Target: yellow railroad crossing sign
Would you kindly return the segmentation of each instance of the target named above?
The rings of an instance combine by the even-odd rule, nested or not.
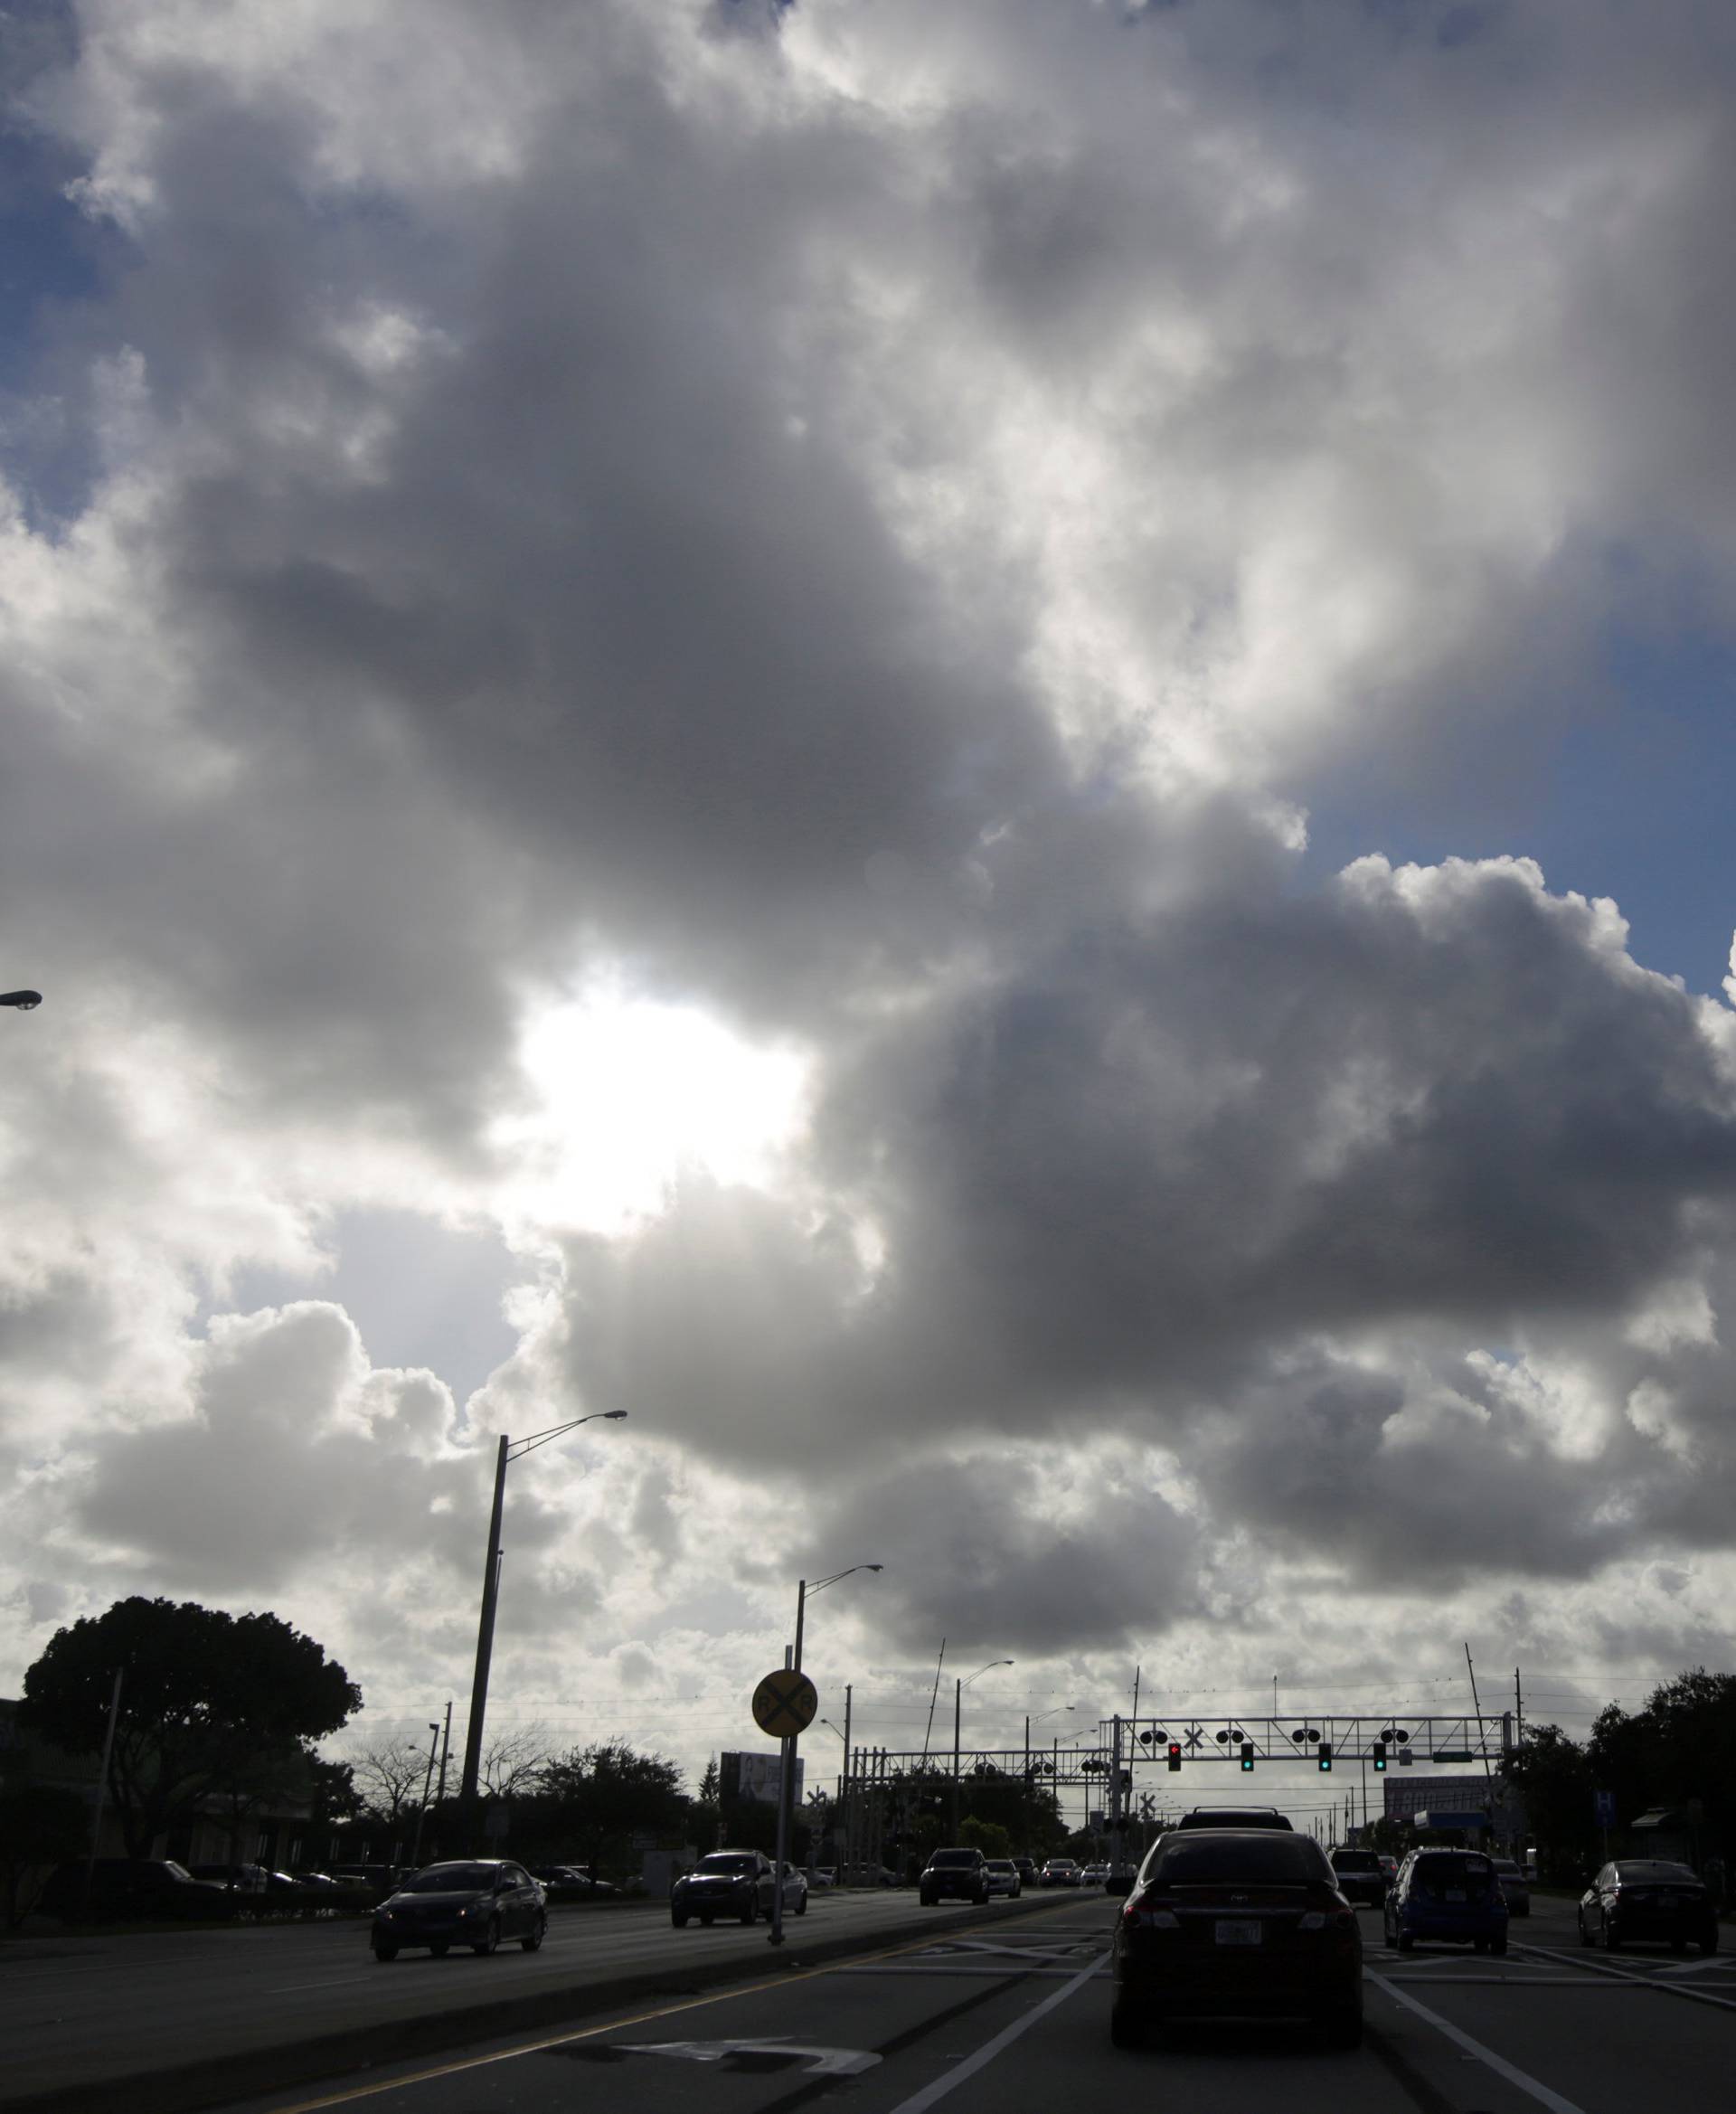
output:
[[[817,1694],[812,1682],[804,1673],[782,1666],[765,1675],[754,1692],[751,1707],[754,1719],[761,1732],[778,1738],[797,1738],[813,1721],[817,1710]]]

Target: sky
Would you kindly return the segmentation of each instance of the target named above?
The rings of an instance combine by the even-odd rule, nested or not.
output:
[[[936,1676],[966,1678],[966,1745],[1085,1732],[1111,1711],[1244,1712],[1464,1711],[1467,1644],[1496,1690],[1572,1730],[1692,1664],[1727,1669],[1736,1567],[1736,835],[1731,831],[1736,18],[1699,0],[8,0],[0,21],[0,983],[41,988],[40,1010],[0,1015],[0,1691],[65,1623],[137,1591],[275,1611],[321,1640],[364,1689],[354,1739],[411,1736],[467,1693],[496,1439],[621,1410],[512,1468],[490,1719],[567,1746],[625,1736],[683,1764],[758,1741],[746,1702],[791,1636],[797,1582],[876,1562],[809,1605],[805,1654],[826,1717],[886,1748],[921,1746]],[[1299,1813],[1320,1786],[1262,1778]]]

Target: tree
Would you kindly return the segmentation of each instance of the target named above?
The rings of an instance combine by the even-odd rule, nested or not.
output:
[[[982,1820],[973,1813],[962,1821],[959,1831],[959,1842],[963,1846],[979,1848],[986,1857],[995,1859],[1010,1858],[1014,1853],[1011,1837],[1004,1826]]]
[[[363,1747],[348,1759],[354,1787],[371,1815],[394,1829],[405,1809],[419,1804],[428,1769],[428,1751],[411,1739],[379,1739]]]
[[[1593,1854],[1596,1839],[1593,1764],[1584,1751],[1556,1724],[1527,1725],[1522,1744],[1503,1761],[1503,1778],[1517,1788],[1524,1803],[1528,1824],[1538,1848],[1539,1864],[1546,1878],[1577,1882]]]
[[[479,1783],[486,1797],[508,1801],[536,1787],[551,1760],[547,1728],[539,1722],[487,1734],[479,1761]]]
[[[677,1764],[661,1756],[639,1753],[621,1739],[574,1750],[545,1765],[540,1778],[547,1808],[538,1818],[553,1825],[570,1840],[578,1844],[593,1872],[610,1852],[636,1832],[660,1833],[679,1828],[688,1808]]]
[[[696,1846],[703,1855],[718,1847],[721,1840],[722,1815],[721,1772],[717,1756],[713,1753],[703,1773],[699,1791],[693,1807],[693,1836]]]
[[[0,1885],[4,1885],[6,1928],[16,1929],[35,1906],[55,1865],[83,1856],[90,1845],[90,1820],[83,1798],[71,1789],[39,1784],[0,1792]]]
[[[248,1788],[286,1767],[291,1752],[308,1761],[307,1743],[336,1732],[361,1705],[361,1692],[317,1643],[268,1612],[236,1617],[193,1603],[134,1596],[58,1631],[25,1675],[18,1722],[70,1753],[97,1755],[102,1748],[115,1674],[123,1678],[108,1787],[129,1856],[147,1858],[159,1834],[192,1819],[215,1799],[248,1796]]]

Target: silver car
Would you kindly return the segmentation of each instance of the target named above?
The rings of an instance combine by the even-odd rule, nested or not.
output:
[[[1001,1896],[1017,1899],[1022,1892],[1022,1879],[1016,1864],[1010,1859],[995,1859],[986,1861],[986,1870],[990,1897]]]

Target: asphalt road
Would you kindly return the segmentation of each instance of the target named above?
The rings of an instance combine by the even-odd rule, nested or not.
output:
[[[1389,1955],[1375,1911],[1363,1912],[1368,2034],[1361,2051],[1332,2054],[1302,2029],[1203,2026],[1169,2035],[1159,2049],[1120,2053],[1108,2043],[1107,1941],[1117,1906],[1099,1896],[1041,1895],[985,1910],[919,1911],[908,1895],[819,1899],[779,1956],[756,1930],[674,1930],[656,1909],[562,1918],[542,1954],[373,1963],[354,1927],[172,1937],[180,1959],[148,1965],[148,1940],[93,1941],[82,1959],[17,1961],[2,1969],[0,2100],[44,2084],[78,2085],[80,2114],[137,2108],[139,2096],[103,2085],[146,2052],[208,2045],[246,2024],[258,2049],[252,2084],[222,2100],[231,2114],[298,2114],[353,2105],[360,2114],[499,2114],[582,2103],[590,2114],[790,2114],[814,2099],[844,2092],[859,2114],[1037,2114],[1132,2092],[1174,2103],[1302,2114],[1723,2114],[1736,2095],[1736,1956],[1581,1950],[1566,1905],[1541,1901],[1501,1960],[1446,1948]],[[462,2024],[476,1995],[534,1982],[569,2001],[630,1960],[647,1969],[659,1992],[585,2016],[489,2035],[486,2009],[443,2054],[348,2068],[321,2084],[274,2091],[269,2043],[359,2019],[381,2022],[436,2007]],[[738,1978],[717,1990],[688,1985],[708,1964]],[[816,1960],[822,1938],[863,1948],[845,1959]]]
[[[505,2114],[582,2104],[590,2114],[788,2114],[822,2098],[846,2094],[852,2114],[1022,2114],[1133,2102],[1293,2114],[1721,2114],[1731,2105],[1736,2039],[1736,1958],[1626,1951],[1616,1958],[1580,1949],[1566,1907],[1542,1903],[1501,1961],[1448,1948],[1388,1954],[1374,1911],[1363,1912],[1368,2034],[1361,2051],[1332,2054],[1299,2028],[1200,2027],[1170,2035],[1159,2049],[1120,2053],[1109,2045],[1106,1949],[1114,1905],[1099,1897],[1042,1897],[1034,1914],[907,1940],[882,1953],[683,2001],[642,2005],[608,2023],[469,2051],[401,2075],[337,2082],[320,2091],[233,2102],[231,2114],[297,2114],[352,2106],[361,2114]]]

